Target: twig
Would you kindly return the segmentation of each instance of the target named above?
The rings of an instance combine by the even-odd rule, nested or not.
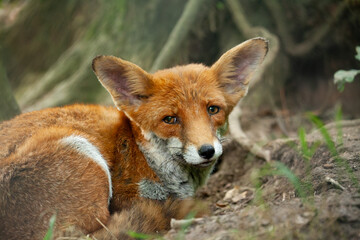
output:
[[[325,181],[329,183],[334,185],[344,191],[346,190],[345,187],[344,187],[338,182],[332,178],[328,176],[326,176],[325,179]]]
[[[179,229],[183,227],[184,226],[189,226],[195,223],[199,223],[203,221],[203,218],[199,218],[185,219],[179,219],[181,220],[173,219],[172,217],[170,224],[172,229]]]
[[[80,240],[84,238],[74,237],[57,237],[56,240]],[[98,239],[93,239],[96,240]],[[86,237],[88,237],[87,235]]]

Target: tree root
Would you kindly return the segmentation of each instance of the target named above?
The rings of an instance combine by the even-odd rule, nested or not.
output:
[[[303,56],[307,54],[317,45],[321,42],[321,41],[331,29],[334,24],[340,17],[344,11],[347,5],[347,1],[343,1],[339,4],[333,17],[330,18],[330,19],[313,31],[309,38],[300,43],[296,43],[292,37],[288,28],[287,21],[284,17],[283,10],[278,0],[273,1],[264,1],[267,7],[270,11],[276,23],[277,28],[283,44],[287,53],[293,56]]]
[[[254,75],[252,81],[249,83],[253,86],[261,80],[264,73],[268,67],[272,64],[278,53],[279,49],[279,41],[277,36],[271,33],[266,29],[262,27],[252,27],[250,23],[248,22],[243,9],[239,1],[237,0],[227,0],[226,2],[229,7],[233,20],[239,31],[247,38],[252,38],[257,36],[261,36],[269,40],[270,44],[269,51],[260,69]],[[266,160],[266,161],[270,161],[271,156],[270,151],[264,149],[248,137],[244,132],[241,127],[240,121],[241,111],[239,106],[237,106],[230,115],[229,118],[230,133],[237,142],[249,151],[256,156]]]
[[[236,106],[231,114],[230,113],[229,120],[230,132],[233,138],[243,147],[250,152],[256,156],[261,158],[267,161],[268,163],[271,159],[271,153],[270,151],[265,149],[260,146],[247,136],[243,130],[242,130],[239,118],[241,115],[241,110],[239,106],[237,106],[237,108]]]

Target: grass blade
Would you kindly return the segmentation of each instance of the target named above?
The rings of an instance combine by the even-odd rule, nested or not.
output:
[[[52,215],[49,221],[49,228],[43,240],[51,240],[53,235],[54,228],[56,220],[56,214]]]

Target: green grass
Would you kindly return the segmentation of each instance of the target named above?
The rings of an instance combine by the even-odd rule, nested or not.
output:
[[[290,169],[283,163],[278,161],[274,161],[266,164],[257,172],[253,175],[253,181],[255,185],[256,192],[255,193],[254,202],[260,205],[265,205],[265,202],[262,197],[261,184],[262,186],[261,180],[263,177],[270,176],[281,176],[286,178],[293,186],[297,194],[304,202],[308,202],[309,198],[307,197],[312,196],[313,191],[311,184],[304,182]]]
[[[258,205],[264,205],[266,208],[266,204],[262,197],[262,178],[268,176],[281,176],[286,178],[291,183],[295,190],[297,195],[300,197],[303,202],[312,202],[312,198],[314,191],[312,181],[311,171],[312,169],[311,160],[316,151],[320,146],[322,144],[326,146],[339,169],[339,171],[345,170],[345,174],[349,177],[351,181],[360,193],[359,181],[354,174],[354,173],[348,162],[339,155],[339,148],[343,146],[343,129],[341,124],[342,116],[342,112],[340,107],[337,107],[335,117],[335,122],[337,131],[336,138],[336,143],[332,138],[324,123],[316,116],[310,113],[307,114],[309,119],[319,132],[321,136],[321,141],[317,141],[311,144],[310,147],[306,139],[306,131],[302,126],[298,130],[299,145],[293,142],[289,145],[296,151],[297,151],[303,160],[305,165],[305,170],[304,177],[301,179],[290,169],[283,163],[278,161],[267,163],[261,168],[254,172],[252,176],[253,184],[256,190],[253,202]]]
[[[335,118],[336,118],[337,138],[337,147],[331,136],[329,132],[325,127],[324,123],[316,116],[312,114],[308,114],[309,118],[312,122],[317,128],[322,136],[325,143],[335,161],[336,165],[341,168],[345,169],[346,173],[349,177],[352,182],[358,190],[360,193],[360,186],[359,181],[354,174],[353,170],[352,169],[345,159],[341,158],[338,152],[337,148],[342,146],[343,144],[343,137],[342,139],[343,133],[341,123],[342,118],[342,114],[341,109],[338,109]]]
[[[262,192],[261,187],[262,183],[261,179],[268,176],[280,176],[284,177],[291,183],[295,190],[297,195],[301,198],[304,203],[313,201],[311,197],[314,191],[311,181],[310,175],[311,167],[311,159],[320,144],[321,143],[317,142],[309,147],[306,138],[306,134],[305,130],[302,126],[298,131],[298,135],[300,146],[300,150],[298,150],[297,145],[292,142],[288,144],[295,150],[299,152],[305,163],[305,176],[306,181],[301,180],[294,172],[283,163],[279,161],[274,161],[266,164],[261,168],[257,171],[252,174],[252,181],[256,189],[254,198],[253,202],[258,205],[266,207],[266,204],[262,197]]]
[[[300,127],[298,131],[298,135],[300,144],[300,153],[304,160],[305,160],[306,164],[310,164],[310,161],[315,152],[319,146],[321,142],[317,142],[310,147],[309,148],[308,144],[306,140],[306,133],[304,128],[302,127]]]
[[[158,237],[160,236],[145,234],[132,231],[128,231],[127,234],[131,237],[137,239],[152,239],[156,238],[159,239],[163,239]]]
[[[53,235],[54,228],[56,220],[56,214],[55,214],[53,215],[52,215],[49,221],[49,227],[47,232],[43,240],[51,240]]]
[[[340,106],[337,106],[336,109],[335,119],[337,131],[337,145],[339,146],[343,146],[343,133],[341,121],[343,118],[342,111]]]

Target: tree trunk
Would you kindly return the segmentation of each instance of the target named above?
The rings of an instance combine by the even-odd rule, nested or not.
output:
[[[6,120],[10,119],[19,114],[20,114],[20,109],[13,95],[13,93],[9,83],[7,77],[5,69],[2,64],[1,59],[0,62],[0,97],[0,122]]]
[[[93,58],[98,55],[114,55],[133,62],[145,69],[149,70],[158,54],[166,42],[171,31],[180,17],[186,2],[182,0],[166,1],[156,0],[152,1],[144,0],[129,1],[125,0],[91,1],[80,4],[74,4],[69,0],[57,5],[57,1],[51,1],[43,6],[39,4],[30,4],[23,10],[25,20],[21,20],[30,24],[37,21],[37,16],[50,20],[41,22],[39,26],[29,26],[31,28],[52,29],[53,36],[41,36],[38,40],[44,44],[31,44],[36,48],[31,50],[23,49],[28,52],[21,55],[11,39],[18,43],[21,39],[31,39],[22,28],[30,28],[26,24],[15,26],[7,32],[7,36],[13,36],[5,39],[6,54],[13,66],[8,66],[13,77],[20,76],[17,71],[22,71],[22,66],[28,63],[36,66],[34,62],[38,61],[37,55],[41,52],[41,61],[47,61],[45,56],[49,53],[48,60],[56,59],[45,72],[39,72],[34,79],[34,72],[27,69],[22,75],[24,79],[16,91],[20,106],[27,111],[68,104],[74,102],[111,103],[111,99],[97,80],[91,69],[91,63]],[[90,13],[83,13],[78,16],[74,13],[90,8],[94,10],[88,24],[80,24],[85,30],[75,33],[70,30],[68,38],[73,40],[58,46],[63,50],[50,53],[46,49],[42,49],[42,45],[49,45],[50,37],[57,38],[64,38],[64,33],[63,29],[53,30],[52,25],[60,19],[51,19],[52,11],[59,12],[61,7],[66,14],[65,18],[71,17],[76,18]],[[75,23],[69,22],[67,28],[78,27]],[[178,51],[180,55],[186,55],[186,51]],[[36,3],[41,0],[32,0]],[[87,6],[96,4],[91,7]],[[68,11],[69,7],[72,11]]]

